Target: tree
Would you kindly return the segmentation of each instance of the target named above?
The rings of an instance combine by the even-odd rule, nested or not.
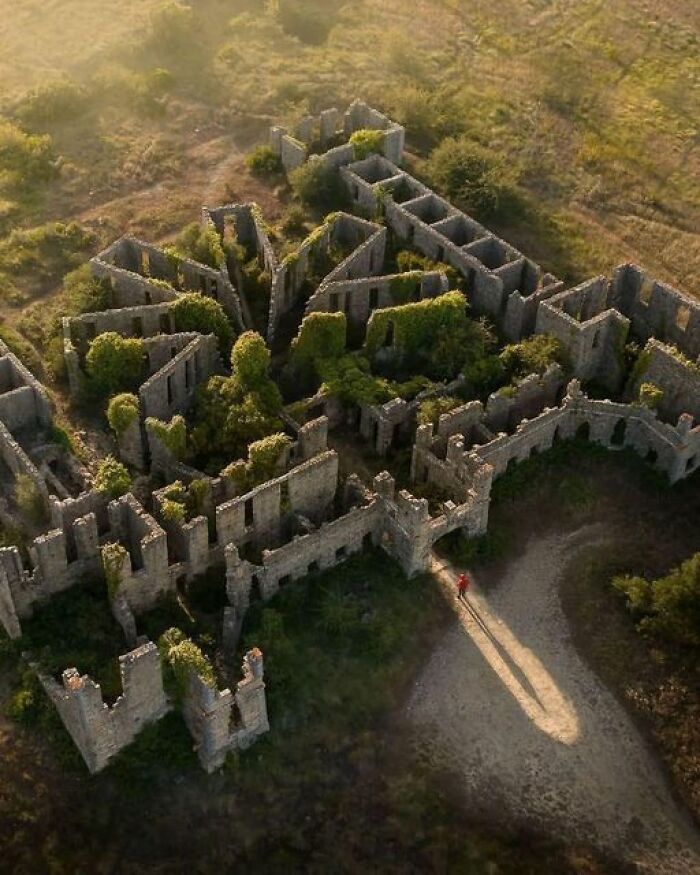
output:
[[[221,305],[213,299],[204,296],[197,292],[189,292],[179,296],[170,306],[174,317],[176,329],[182,332],[198,332],[202,334],[212,334],[216,335],[222,354],[228,358],[233,338],[233,329]]]
[[[383,150],[386,135],[385,131],[373,129],[361,129],[354,132],[351,136],[349,141],[353,148],[355,160],[362,160],[374,154],[381,154]]]
[[[100,465],[95,480],[95,487],[98,491],[107,495],[112,498],[117,498],[125,494],[130,491],[132,484],[131,478],[126,467],[111,455],[106,457]]]
[[[700,647],[700,552],[663,577],[652,581],[636,576],[616,577],[612,585],[626,596],[629,608],[640,617],[640,629],[662,636],[680,645]]]
[[[507,204],[516,200],[514,183],[509,181],[507,170],[503,162],[490,151],[465,137],[446,139],[432,151],[427,164],[428,176],[435,187],[467,211],[480,218],[489,218],[495,215]]]
[[[233,347],[231,355],[231,362],[234,375],[244,390],[253,391],[265,385],[269,380],[269,369],[271,358],[270,351],[261,335],[254,331],[245,331],[237,340]]]
[[[308,161],[289,173],[289,182],[294,194],[300,201],[308,206],[320,211],[325,212],[344,208],[348,203],[348,194],[338,172],[317,156],[312,156]]]
[[[144,342],[139,338],[125,338],[115,332],[107,332],[97,336],[91,343],[86,356],[86,368],[91,386],[98,394],[105,395],[135,388],[143,374],[145,354]]]

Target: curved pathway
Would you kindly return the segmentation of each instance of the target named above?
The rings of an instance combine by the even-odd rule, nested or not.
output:
[[[603,528],[594,526],[568,536],[554,536],[531,541],[522,557],[508,567],[497,587],[485,595],[476,582],[464,603],[456,598],[455,585],[458,569],[435,557],[432,566],[459,618],[428,661],[409,701],[407,714],[418,730],[421,757],[463,775],[467,799],[477,814],[528,826],[568,841],[590,843],[647,873],[700,873],[700,840],[687,814],[674,802],[659,764],[626,712],[574,649],[558,596],[558,585],[565,564],[576,550],[602,540]]]

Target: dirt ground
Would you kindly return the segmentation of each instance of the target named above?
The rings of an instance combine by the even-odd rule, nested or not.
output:
[[[587,842],[642,872],[685,873],[700,872],[700,835],[671,794],[665,772],[626,711],[574,648],[557,589],[571,552],[606,541],[606,528],[595,524],[564,534],[530,538],[522,555],[500,570],[500,580],[489,580],[487,595],[477,582],[465,605],[454,596],[455,568],[442,559],[435,559],[435,569],[455,610],[456,622],[433,654],[417,682],[407,708],[407,718],[419,731],[420,756],[432,764],[460,771],[467,805],[509,824]]]

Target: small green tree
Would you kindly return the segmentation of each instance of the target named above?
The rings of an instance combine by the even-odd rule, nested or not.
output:
[[[222,354],[228,357],[233,339],[233,329],[223,309],[219,303],[211,298],[206,297],[197,292],[189,292],[179,296],[171,305],[171,309],[177,330],[183,332],[198,332],[204,334],[213,334],[217,337]]]
[[[132,486],[132,481],[128,471],[124,465],[111,455],[105,458],[100,465],[94,482],[95,488],[111,498],[117,498],[129,492]]]
[[[653,581],[648,581],[643,578],[632,576],[618,577],[613,580],[613,586],[626,595],[629,608],[641,617],[640,626],[643,630],[659,635],[675,643],[686,646],[700,647],[700,553],[698,553],[665,576]]]
[[[234,374],[242,388],[248,391],[253,391],[266,384],[269,379],[269,370],[271,358],[270,351],[261,335],[254,331],[247,331],[240,335],[233,347],[231,355],[231,363]]]
[[[119,439],[129,427],[133,423],[138,420],[140,412],[140,407],[139,400],[136,395],[129,393],[123,393],[114,396],[110,399],[107,410],[107,418],[110,426]]]
[[[97,336],[90,344],[86,357],[86,368],[90,384],[94,391],[102,395],[106,395],[133,388],[137,385],[143,374],[145,351],[143,340],[139,338],[125,338],[115,332],[107,332]]]
[[[466,137],[446,139],[433,150],[427,163],[428,176],[436,188],[469,212],[480,218],[489,218],[517,200],[513,182],[508,182],[508,171],[504,162],[486,149]]]

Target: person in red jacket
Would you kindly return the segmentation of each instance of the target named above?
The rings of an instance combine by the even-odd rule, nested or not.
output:
[[[463,572],[460,575],[457,582],[458,596],[461,600],[462,599],[466,598],[466,595],[469,590],[471,583],[471,581],[467,574]]]

